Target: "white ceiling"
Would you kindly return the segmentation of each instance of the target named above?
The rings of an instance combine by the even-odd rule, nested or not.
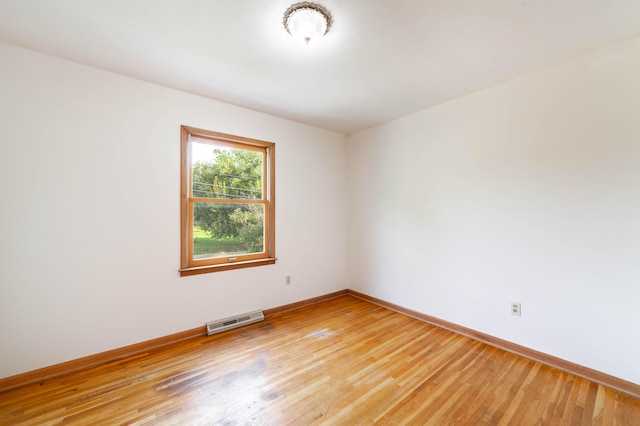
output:
[[[0,0],[0,40],[77,62],[339,132],[349,134],[450,100],[579,56],[640,34],[640,0],[317,0],[333,13],[334,25],[326,37],[314,46],[299,45],[282,28],[282,15],[294,0]]]

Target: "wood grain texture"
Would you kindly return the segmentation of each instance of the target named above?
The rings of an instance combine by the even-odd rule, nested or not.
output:
[[[265,317],[269,317],[278,314],[297,309],[304,307],[310,306],[342,296],[349,294],[349,290],[341,290],[316,297],[273,308],[264,310],[263,313]]]
[[[349,294],[362,299],[446,329],[510,352],[567,372],[609,387],[615,390],[620,391],[636,398],[640,398],[640,385],[636,384],[578,364],[541,352],[465,327],[431,316],[396,305],[350,289]]]
[[[74,372],[80,371],[133,356],[192,338],[207,335],[206,326],[192,329],[118,348],[57,364],[0,379],[0,393],[23,386],[51,379]],[[315,304],[348,294],[350,292],[346,289],[270,309],[264,310],[265,317],[291,310]]]
[[[217,335],[198,337],[79,372],[34,384],[0,394],[0,424],[230,424],[346,424],[527,424],[601,424],[640,425],[640,400],[566,372],[558,370],[349,295],[344,295],[321,303],[271,315],[266,321]]]
[[[189,339],[206,335],[206,326],[196,328],[130,345],[72,360],[0,379],[0,396],[3,392],[23,386],[41,382],[76,372],[80,372],[91,368],[118,361],[128,357],[145,353],[168,345],[173,344]]]

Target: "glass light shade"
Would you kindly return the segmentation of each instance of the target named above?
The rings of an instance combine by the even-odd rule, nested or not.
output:
[[[293,37],[307,44],[311,43],[325,35],[328,31],[331,24],[331,18],[328,12],[322,6],[311,3],[298,3],[290,7],[285,13],[283,22],[286,29]]]

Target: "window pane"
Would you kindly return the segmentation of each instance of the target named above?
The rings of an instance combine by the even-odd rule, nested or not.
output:
[[[198,142],[192,142],[192,165],[193,197],[208,198],[241,199],[262,199],[263,153],[254,151],[238,149]]]
[[[230,257],[247,254],[264,252],[264,204],[233,204],[211,203],[194,203],[193,233],[194,259],[202,259],[220,257]]]

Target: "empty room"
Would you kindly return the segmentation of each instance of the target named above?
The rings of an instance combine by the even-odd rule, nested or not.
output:
[[[640,2],[633,0],[412,0],[295,1],[107,0],[0,0],[0,255],[0,424],[169,424],[279,425],[340,424],[472,425],[481,424],[640,425]]]

